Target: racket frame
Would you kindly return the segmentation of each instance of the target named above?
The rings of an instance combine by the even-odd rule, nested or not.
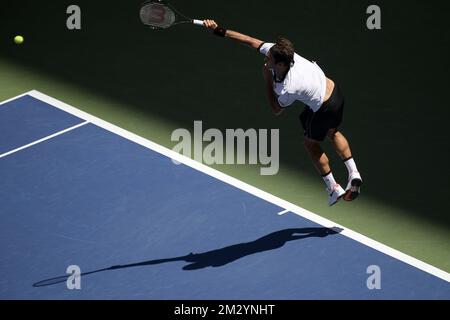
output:
[[[182,14],[173,7],[169,2],[162,0],[148,0],[141,4],[140,10],[142,10],[146,5],[153,4],[157,4],[161,5],[166,8],[164,9],[169,9],[174,15],[174,23],[173,21],[170,25],[164,26],[158,26],[145,22],[144,22],[141,17],[141,22],[152,29],[161,30],[169,28],[175,25],[186,23],[192,23],[196,25],[203,26],[204,26],[203,21],[201,20],[193,19],[186,16]]]

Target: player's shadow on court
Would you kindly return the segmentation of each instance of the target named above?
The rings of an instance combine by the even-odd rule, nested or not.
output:
[[[184,261],[190,263],[183,267],[183,270],[195,270],[210,267],[218,267],[223,266],[244,257],[260,252],[268,251],[280,248],[290,241],[298,240],[313,237],[324,237],[340,233],[343,229],[335,228],[314,227],[312,228],[296,228],[280,230],[269,234],[251,242],[237,244],[210,251],[199,253],[191,253],[187,255],[178,257],[145,261],[143,262],[124,265],[117,265],[110,267],[89,272],[82,273],[81,276],[85,276],[91,274],[110,270],[114,270],[153,265],[170,262],[179,261]],[[59,283],[66,282],[70,275],[66,275],[37,282],[32,286],[37,287],[52,285]]]

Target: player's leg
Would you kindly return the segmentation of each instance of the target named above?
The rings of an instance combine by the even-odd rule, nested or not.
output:
[[[317,170],[319,174],[323,176],[331,172],[331,170],[329,164],[329,160],[327,156],[322,149],[319,142],[305,137],[304,142],[305,147],[312,161],[314,166]]]
[[[352,157],[352,155],[348,141],[342,133],[336,129],[330,129],[327,135],[330,140],[331,141],[336,152],[342,160],[347,159],[348,159]]]
[[[345,192],[339,184],[335,180],[330,167],[328,157],[322,149],[319,142],[306,137],[305,136],[304,144],[307,151],[311,159],[313,164],[319,173],[322,177],[324,181],[327,186],[327,191],[329,196],[329,200],[328,202],[330,206],[335,204],[345,193]]]
[[[335,83],[335,86],[331,95],[327,102],[325,104],[325,109],[321,115],[322,122],[327,125],[327,135],[332,142],[336,151],[344,162],[348,170],[349,175],[348,182],[346,189],[346,193],[343,199],[349,201],[354,200],[359,195],[362,182],[361,176],[358,171],[350,149],[349,143],[342,133],[337,130],[342,122],[344,107],[344,98],[342,93],[338,84]]]
[[[300,116],[300,120],[304,129],[304,134],[305,138],[304,143],[306,149],[315,167],[322,177],[327,187],[327,191],[329,196],[328,201],[330,206],[336,203],[345,193],[345,192],[340,185],[336,183],[329,165],[329,159],[323,151],[319,142],[324,140],[327,132],[320,123],[320,116],[318,116],[307,107]]]
[[[348,171],[348,183],[346,188],[346,192],[343,199],[347,201],[351,201],[357,198],[360,192],[360,188],[362,184],[362,179],[352,155],[348,141],[342,133],[336,129],[330,129],[327,135],[331,141],[333,145],[336,152],[343,161]]]

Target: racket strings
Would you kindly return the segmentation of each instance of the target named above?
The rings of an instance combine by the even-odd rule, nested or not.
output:
[[[160,28],[166,28],[171,26],[175,22],[176,18],[175,14],[172,9],[164,5],[156,3],[150,3],[145,5],[141,8],[140,15],[141,21],[145,24],[155,27]]]

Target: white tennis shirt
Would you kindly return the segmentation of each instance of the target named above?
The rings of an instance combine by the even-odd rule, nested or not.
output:
[[[284,80],[280,82],[274,81],[274,90],[278,98],[278,102],[281,107],[286,107],[298,100],[310,107],[315,113],[322,106],[326,91],[326,78],[324,73],[320,67],[315,62],[311,62],[295,53],[294,58],[294,64],[288,72]],[[265,43],[260,47],[260,52],[267,56],[269,51],[275,44],[273,43]]]

